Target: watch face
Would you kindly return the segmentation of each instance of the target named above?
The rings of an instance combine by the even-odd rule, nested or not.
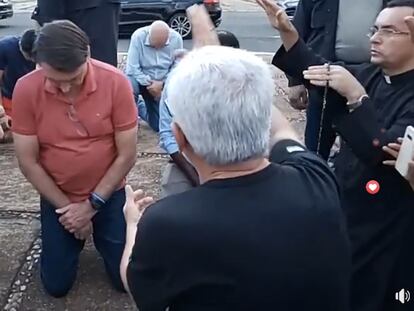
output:
[[[93,199],[89,199],[89,201],[93,209],[97,211],[100,209],[100,205]]]

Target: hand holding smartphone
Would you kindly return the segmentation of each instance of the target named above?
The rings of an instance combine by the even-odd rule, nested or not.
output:
[[[407,177],[408,174],[409,162],[414,160],[413,158],[414,156],[414,127],[412,126],[408,126],[406,130],[400,150],[395,166],[396,170],[404,177]]]

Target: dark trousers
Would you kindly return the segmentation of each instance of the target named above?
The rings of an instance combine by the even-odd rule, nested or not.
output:
[[[305,143],[308,149],[312,151],[316,152],[318,148],[319,136],[319,131],[320,127],[321,117],[323,102],[323,97],[318,91],[310,89],[309,92],[309,104],[306,112],[307,114],[307,119],[305,131]],[[321,140],[319,148],[319,152],[320,156],[326,160],[328,159],[332,146],[335,140],[336,135],[334,130],[332,127],[332,119],[331,117],[332,113],[328,106],[325,110],[324,117],[324,121],[322,125]]]
[[[84,246],[84,241],[78,240],[59,223],[59,216],[55,211],[55,207],[45,200],[41,198],[41,228],[42,236],[41,273],[41,280],[46,291],[52,296],[57,297],[61,297],[66,295],[72,287],[75,281],[77,272],[80,253]],[[93,240],[96,248],[103,258],[106,270],[112,283],[117,290],[125,291],[120,276],[120,264],[125,244],[126,225],[123,213],[123,208],[125,201],[125,190],[121,189],[114,193],[107,202],[104,208],[95,215],[93,219]]]
[[[120,5],[115,3],[105,3],[99,6],[75,11],[67,13],[67,18],[73,22],[86,32],[90,40],[91,56],[93,58],[117,67],[117,48],[120,13]]]
[[[145,86],[140,85],[136,79],[132,76],[128,76],[130,82],[133,89],[135,101],[136,102],[139,114],[140,117],[149,124],[149,125],[155,132],[159,132],[159,100],[156,100],[148,91]],[[141,113],[139,105],[139,96],[141,95],[145,103],[146,111],[143,113]]]

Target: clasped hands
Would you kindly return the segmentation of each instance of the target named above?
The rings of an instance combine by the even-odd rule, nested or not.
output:
[[[96,213],[89,201],[87,200],[82,202],[76,203],[72,203],[64,207],[57,209],[56,213],[60,214],[59,221],[64,227],[68,231],[74,234],[76,238],[81,240],[85,240],[92,234],[93,230],[92,219]]]
[[[163,89],[163,85],[164,85],[163,81],[159,81],[153,80],[150,85],[146,87],[146,88],[150,94],[155,98],[153,99],[158,99],[162,96],[161,95]]]

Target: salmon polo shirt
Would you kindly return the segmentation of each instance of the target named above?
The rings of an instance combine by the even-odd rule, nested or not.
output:
[[[20,79],[15,88],[13,95],[13,121],[12,128],[13,132],[23,135],[37,136],[39,144],[39,156],[40,164],[72,202],[79,202],[87,199],[89,195],[95,188],[112,164],[117,155],[114,132],[132,129],[137,125],[137,111],[131,86],[126,77],[116,68],[96,60],[90,59],[87,65],[87,72],[80,94],[76,100],[71,102],[46,78],[42,69],[38,69]]]

